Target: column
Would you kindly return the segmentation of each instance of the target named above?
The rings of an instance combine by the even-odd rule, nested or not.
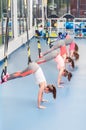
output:
[[[18,35],[18,27],[17,14],[17,0],[12,0],[13,4],[13,21],[14,33],[14,37],[15,39]]]

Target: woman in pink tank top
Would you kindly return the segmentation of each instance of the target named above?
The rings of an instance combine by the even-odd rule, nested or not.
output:
[[[59,84],[63,83],[61,82],[62,76],[66,76],[64,77],[68,76],[68,78],[69,82],[72,76],[72,74],[65,69],[65,64],[64,60],[60,54],[59,53],[55,59],[56,64],[57,62],[57,68],[59,71],[58,77],[57,81],[58,87],[64,87]]]

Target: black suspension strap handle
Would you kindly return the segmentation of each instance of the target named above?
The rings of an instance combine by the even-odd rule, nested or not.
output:
[[[4,63],[1,75],[1,81],[3,82],[4,79],[3,78],[7,73],[7,64],[8,56],[7,58],[8,53],[7,55],[8,51],[8,47],[9,37],[9,23],[10,11],[11,1],[9,0],[7,2],[7,14],[6,27],[6,33],[4,47]]]

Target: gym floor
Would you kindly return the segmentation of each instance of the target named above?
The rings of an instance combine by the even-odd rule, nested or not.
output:
[[[13,80],[7,82],[1,85],[0,86],[0,130],[86,130],[86,59],[84,59],[86,50],[86,39],[74,39],[78,45],[79,49],[80,59],[75,63],[76,67],[75,68],[72,72],[73,76],[70,82],[69,83],[66,79],[62,79],[65,81],[64,88],[57,88],[57,96],[56,100],[53,99],[51,94],[44,94],[44,98],[48,100],[48,102],[43,104],[47,108],[45,109],[38,109],[37,106],[37,101],[38,87],[35,82],[33,74],[26,77]],[[8,72],[11,73],[21,70],[22,70],[27,67],[27,47],[25,44],[11,55],[10,56],[8,60]],[[46,79],[48,83],[51,83],[57,86],[57,80],[58,72],[56,67],[56,63],[55,64],[54,60],[41,64],[41,66],[45,75]],[[38,57],[37,43],[37,39],[33,38],[30,43],[31,51],[31,57],[33,61]],[[46,43],[43,39],[41,39],[42,51],[46,49],[48,49],[48,45]],[[2,69],[2,63],[0,66],[0,73]]]

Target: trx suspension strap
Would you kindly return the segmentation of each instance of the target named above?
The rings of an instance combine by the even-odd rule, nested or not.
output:
[[[4,64],[3,69],[1,75],[1,81],[3,82],[4,79],[3,78],[7,73],[7,59],[8,47],[9,33],[9,29],[8,25],[9,21],[10,9],[10,0],[8,0],[7,3],[7,15],[6,28],[6,33],[4,47]]]
[[[28,48],[27,46],[28,58],[28,65],[31,61],[31,57],[30,48],[29,44],[30,44],[28,32],[28,23],[29,25],[28,20],[28,0],[24,0],[25,11],[25,15],[26,25],[27,36],[27,40]]]

